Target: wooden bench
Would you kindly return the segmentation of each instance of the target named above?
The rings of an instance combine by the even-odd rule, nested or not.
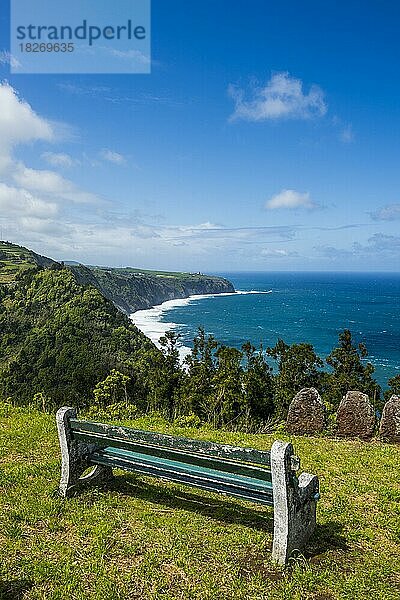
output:
[[[78,486],[90,481],[104,481],[111,477],[113,467],[180,483],[274,507],[274,533],[272,558],[275,563],[284,565],[295,550],[301,551],[316,526],[316,502],[319,497],[318,477],[307,473],[295,476],[300,464],[290,443],[275,441],[270,452],[172,436],[153,432],[136,430],[124,427],[77,420],[76,409],[65,407],[58,410],[56,417],[62,457],[62,469],[59,490],[63,497],[69,497]],[[92,467],[92,471],[86,475],[82,475]]]

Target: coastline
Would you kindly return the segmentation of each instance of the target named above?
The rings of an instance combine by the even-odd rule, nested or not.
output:
[[[271,294],[272,290],[265,291],[251,290],[238,290],[234,292],[227,292],[211,294],[197,294],[184,298],[169,300],[148,309],[139,310],[129,315],[130,320],[134,323],[139,330],[143,333],[160,349],[160,345],[159,340],[166,332],[184,326],[175,322],[161,320],[164,313],[203,299],[248,294]],[[191,348],[178,342],[178,348],[181,362],[190,353]]]

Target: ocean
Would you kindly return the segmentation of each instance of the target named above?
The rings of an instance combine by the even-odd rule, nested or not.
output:
[[[181,334],[181,356],[185,355],[191,346],[198,327],[203,326],[208,334],[212,334],[219,342],[239,348],[249,339],[257,348],[261,342],[264,347],[274,345],[279,337],[287,343],[307,342],[312,344],[319,355],[324,358],[337,343],[338,333],[345,328],[350,329],[356,342],[365,342],[369,353],[368,359],[375,367],[375,377],[383,388],[387,388],[387,379],[400,373],[400,273],[292,273],[284,272],[254,273],[217,273],[228,278],[240,293],[234,294],[195,296],[189,299],[168,301],[158,307],[133,314],[132,319],[143,332],[156,342],[169,328]]]

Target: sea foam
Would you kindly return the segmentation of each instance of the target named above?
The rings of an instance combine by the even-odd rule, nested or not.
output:
[[[193,295],[187,298],[170,300],[164,302],[149,309],[139,310],[131,314],[130,318],[137,328],[145,334],[157,347],[161,347],[159,340],[168,331],[184,327],[183,324],[161,320],[164,313],[200,300],[208,298],[216,298],[224,296],[229,296],[253,294],[270,294],[273,290],[265,291],[249,290],[251,291],[239,290],[235,292],[229,292],[217,294],[211,294]],[[191,352],[190,348],[178,342],[178,349],[181,362]]]

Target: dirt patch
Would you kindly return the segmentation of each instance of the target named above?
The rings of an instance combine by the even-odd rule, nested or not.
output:
[[[247,578],[252,575],[259,574],[265,579],[275,582],[281,581],[284,577],[284,574],[281,570],[272,568],[270,562],[269,558],[265,559],[265,557],[253,554],[249,554],[238,561],[240,565],[239,567],[238,574],[240,577]]]
[[[30,580],[24,579],[15,579],[13,580],[4,581],[0,580],[0,598],[3,600],[22,600],[26,592],[33,588],[33,584]]]

